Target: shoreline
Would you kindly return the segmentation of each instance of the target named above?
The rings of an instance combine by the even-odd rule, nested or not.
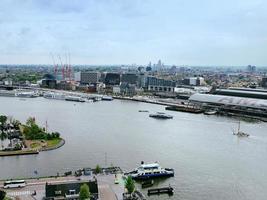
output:
[[[64,139],[62,137],[61,140],[58,144],[54,145],[56,146],[49,147],[45,147],[38,150],[34,149],[25,150],[15,151],[0,151],[0,157],[15,156],[27,155],[31,155],[38,154],[43,151],[48,151],[55,150],[61,147],[66,143]]]

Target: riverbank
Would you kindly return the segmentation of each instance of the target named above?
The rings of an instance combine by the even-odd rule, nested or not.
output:
[[[20,150],[18,151],[0,151],[0,157],[9,156],[13,156],[26,155],[30,155],[37,154],[40,152],[36,150]]]

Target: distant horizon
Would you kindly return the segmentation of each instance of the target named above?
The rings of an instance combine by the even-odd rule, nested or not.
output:
[[[180,67],[200,67],[206,68],[204,67],[211,68],[215,68],[220,67],[225,68],[232,67],[241,68],[245,68],[249,66],[249,65],[253,66],[256,66],[256,68],[267,68],[267,65],[260,65],[260,66],[248,64],[248,65],[179,65],[171,64],[173,65],[168,64],[164,65],[166,67],[173,67],[171,66]],[[73,67],[81,66],[88,67],[124,67],[122,66],[129,67],[147,67],[148,65],[149,64],[144,65],[146,64],[69,64]],[[27,63],[29,64],[0,64],[0,67],[11,66],[26,66],[24,67],[31,66],[46,66],[46,67],[50,66],[52,67],[56,65],[52,64],[33,64]],[[60,64],[56,64],[60,67],[63,66]],[[63,65],[66,65],[68,63],[63,63]],[[152,66],[153,68],[153,65]]]

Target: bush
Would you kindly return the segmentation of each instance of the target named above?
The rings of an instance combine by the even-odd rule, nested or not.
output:
[[[135,185],[133,180],[131,176],[128,176],[126,180],[125,181],[125,187],[130,195],[131,194],[132,194],[135,188]]]

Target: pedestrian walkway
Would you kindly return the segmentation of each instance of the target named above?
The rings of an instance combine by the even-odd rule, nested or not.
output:
[[[110,185],[101,185],[100,187],[99,185],[100,200],[117,200],[117,199],[114,192],[113,192],[109,186]]]

